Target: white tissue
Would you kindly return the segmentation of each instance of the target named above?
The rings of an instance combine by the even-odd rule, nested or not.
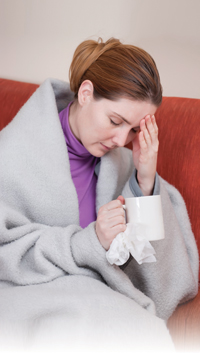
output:
[[[129,258],[131,254],[139,264],[145,263],[156,262],[156,259],[154,255],[156,253],[154,249],[150,243],[145,236],[145,229],[143,225],[139,224],[127,223],[127,226],[125,232],[120,232],[112,242],[109,249],[106,253],[106,257],[109,263],[112,264],[121,265],[125,263]]]

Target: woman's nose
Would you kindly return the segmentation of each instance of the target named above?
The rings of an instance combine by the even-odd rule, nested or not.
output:
[[[127,132],[120,132],[122,131],[118,132],[119,133],[115,135],[112,140],[114,144],[120,147],[122,147],[126,145],[127,140],[128,136]]]

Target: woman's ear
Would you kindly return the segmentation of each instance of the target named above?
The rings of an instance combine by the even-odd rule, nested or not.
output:
[[[84,80],[79,88],[78,95],[78,101],[81,106],[82,106],[89,102],[93,97],[93,89],[94,91],[93,83],[89,80]]]

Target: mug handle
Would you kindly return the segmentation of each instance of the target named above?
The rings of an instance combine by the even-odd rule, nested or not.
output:
[[[127,224],[127,219],[126,210],[126,208],[127,210],[126,205],[122,205],[124,212],[125,216],[125,220]]]

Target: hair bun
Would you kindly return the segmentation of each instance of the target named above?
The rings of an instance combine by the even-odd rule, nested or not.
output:
[[[112,48],[120,45],[120,40],[112,38],[108,40],[105,44],[100,36],[97,41],[91,40],[87,40],[81,43],[76,49],[73,56],[72,62],[70,66],[69,73],[70,87],[72,91],[76,94],[78,91],[80,85],[81,79],[90,66],[106,51]]]

